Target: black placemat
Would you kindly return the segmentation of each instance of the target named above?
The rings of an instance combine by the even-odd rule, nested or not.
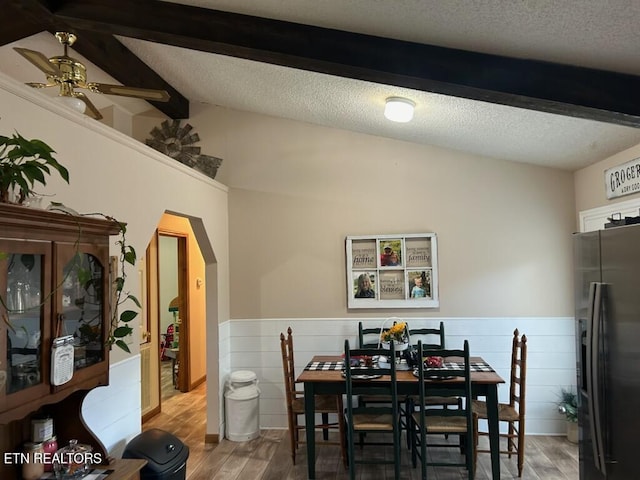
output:
[[[306,366],[304,370],[309,371],[319,371],[342,370],[343,362],[341,361],[328,361],[326,362],[311,362]]]

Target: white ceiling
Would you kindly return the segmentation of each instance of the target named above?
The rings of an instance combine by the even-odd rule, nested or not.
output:
[[[568,117],[343,78],[126,38],[117,37],[133,52],[195,105],[216,105],[409,141],[465,151],[478,155],[573,170],[589,165],[640,142],[640,129]],[[184,0],[179,3],[423,43],[516,57],[536,59],[640,75],[640,3],[636,0],[575,0],[553,1],[473,0],[291,0]],[[17,46],[38,50],[49,56],[62,54],[61,48],[53,36],[45,32],[0,48],[0,71],[20,81],[43,81],[42,74],[11,48]],[[408,124],[393,124],[382,116],[385,97],[392,96],[410,97],[417,105],[414,120]],[[98,109],[115,103],[134,115],[150,107],[143,101],[88,93]],[[116,82],[87,61],[89,81]],[[73,52],[72,56],[85,60]]]

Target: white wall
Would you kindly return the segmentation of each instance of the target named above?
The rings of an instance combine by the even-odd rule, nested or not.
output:
[[[364,235],[435,232],[438,236],[440,295],[440,309],[434,310],[380,312],[380,316],[397,315],[464,317],[564,317],[573,315],[571,235],[575,227],[573,175],[569,172],[480,157],[426,145],[415,144],[223,108],[209,108],[194,111],[189,121],[200,135],[203,152],[224,158],[220,173],[230,188],[231,318],[315,318],[371,315],[371,312],[348,312],[346,302],[344,238],[349,235]]]
[[[201,218],[218,263],[207,266],[207,279],[211,275],[212,281],[207,283],[207,344],[217,344],[218,323],[229,319],[228,260],[228,226],[227,189],[217,182],[167,158],[142,144],[87,117],[65,109],[43,95],[0,74],[0,133],[7,135],[16,130],[26,137],[42,139],[56,151],[56,158],[70,170],[70,186],[53,175],[45,187],[36,190],[80,212],[102,212],[128,223],[127,240],[142,257],[163,211],[168,210]],[[88,399],[84,414],[87,422],[109,450],[117,455],[125,441],[140,432],[140,400],[139,365],[139,328],[130,344],[134,356],[128,355],[118,349],[112,350],[110,387],[93,390]],[[207,433],[216,435],[219,423],[217,395],[211,395],[210,400]],[[141,298],[139,273],[134,269],[129,274],[127,286],[131,293]],[[208,358],[207,368],[216,383],[218,378],[218,358]],[[122,386],[121,379],[134,379],[138,377],[136,387]],[[113,404],[117,409],[101,408],[108,403]],[[111,254],[118,254],[114,239]],[[120,370],[123,361],[128,366]]]

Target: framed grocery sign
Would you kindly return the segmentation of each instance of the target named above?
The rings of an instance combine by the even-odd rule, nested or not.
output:
[[[437,264],[437,239],[434,233],[363,236],[350,236],[346,237],[347,279],[347,290],[348,308],[434,308],[439,307]]]

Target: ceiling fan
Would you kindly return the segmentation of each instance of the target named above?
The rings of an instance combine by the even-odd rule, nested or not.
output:
[[[47,83],[30,82],[26,84],[35,88],[60,87],[58,96],[63,98],[69,102],[71,106],[98,120],[103,117],[95,106],[84,93],[75,91],[75,88],[84,88],[91,92],[139,98],[145,100],[165,102],[169,100],[169,94],[164,90],[159,90],[91,82],[87,82],[86,67],[79,61],[68,55],[68,48],[74,44],[77,39],[75,34],[58,31],[55,35],[64,48],[64,55],[49,58],[37,51],[17,47],[13,49],[46,74]]]

